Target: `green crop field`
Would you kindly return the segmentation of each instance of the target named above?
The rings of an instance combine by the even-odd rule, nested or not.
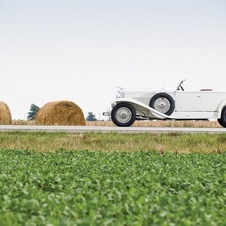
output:
[[[180,225],[226,225],[225,215],[226,207],[226,161],[225,146],[226,136],[222,134],[215,135],[211,134],[167,134],[163,135],[157,134],[123,134],[109,133],[105,134],[97,133],[78,134],[56,133],[1,132],[0,137],[0,225],[6,226],[17,225],[97,225]]]

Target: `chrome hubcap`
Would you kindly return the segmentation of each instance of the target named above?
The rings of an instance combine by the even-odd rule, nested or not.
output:
[[[170,108],[170,103],[168,99],[164,98],[160,97],[162,98],[158,98],[155,102],[154,105],[154,109],[162,113],[166,113]]]
[[[126,107],[122,107],[118,109],[116,113],[116,119],[121,123],[126,123],[130,121],[132,117],[132,113],[130,109]]]

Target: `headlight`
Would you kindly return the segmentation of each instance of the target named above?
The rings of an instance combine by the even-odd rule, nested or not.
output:
[[[123,88],[118,88],[116,94],[116,98],[124,98],[125,94],[125,92]]]
[[[116,106],[116,102],[112,102],[111,105],[112,109],[113,108]]]

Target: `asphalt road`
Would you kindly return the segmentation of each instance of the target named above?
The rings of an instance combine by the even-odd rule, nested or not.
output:
[[[132,127],[100,126],[49,126],[27,125],[0,125],[0,131],[41,131],[62,132],[71,132],[75,133],[86,132],[111,132],[132,133],[139,133],[143,132],[152,133],[226,133],[226,128],[194,128],[186,127],[188,128],[180,127]]]

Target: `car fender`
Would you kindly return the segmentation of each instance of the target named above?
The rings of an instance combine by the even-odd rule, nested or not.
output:
[[[222,100],[224,101],[221,101],[217,108],[217,112],[218,112],[217,118],[221,118],[221,114],[222,110],[226,105],[226,99]]]
[[[123,103],[128,103],[132,105],[135,109],[140,111],[141,112],[146,112],[144,111],[148,112],[148,116],[146,115],[147,117],[163,119],[173,119],[173,118],[156,110],[155,109],[150,107],[147,105],[146,105],[139,101],[129,98],[118,98],[113,102],[116,104],[121,103],[125,102]]]

